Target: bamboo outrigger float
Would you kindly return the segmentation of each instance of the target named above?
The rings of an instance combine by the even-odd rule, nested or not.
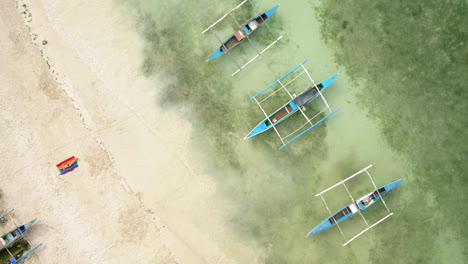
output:
[[[256,8],[250,0],[244,0],[237,6],[224,15],[214,23],[203,31],[201,33],[205,33],[210,30],[225,18],[229,15],[235,22],[240,29],[225,41],[222,41],[213,30],[213,33],[222,45],[206,60],[208,61],[227,53],[235,47],[245,40],[247,40],[254,49],[256,50],[257,54],[252,58],[241,66],[231,55],[231,58],[238,68],[232,75],[233,76],[238,73],[276,43],[282,38],[282,36],[276,37],[269,26],[266,22],[276,11],[280,7],[278,5],[265,12],[261,14],[257,11],[258,15],[243,24],[239,24],[237,20],[232,14],[232,13],[248,1],[255,10]],[[250,35],[263,25],[266,25],[271,33],[276,39],[271,43],[267,47],[260,51],[249,38]]]
[[[368,170],[373,165],[368,165],[368,166],[336,184],[317,194],[316,197],[320,196],[321,197],[330,216],[311,229],[307,235],[310,236],[315,234],[321,231],[336,225],[337,226],[345,241],[344,246],[348,244],[361,235],[394,214],[388,209],[388,208],[382,196],[405,180],[401,179],[392,182],[381,187],[377,188]],[[350,204],[333,213],[332,213],[323,197],[323,194],[340,185],[344,187],[352,201]],[[374,187],[374,190],[364,195],[357,199],[354,199],[345,183],[363,172],[365,172],[369,177]],[[356,214],[360,214],[367,227],[362,231],[350,239],[347,238],[338,224]],[[372,224],[370,224],[360,211],[365,211],[378,200],[382,200],[383,204],[389,213],[381,219]]]

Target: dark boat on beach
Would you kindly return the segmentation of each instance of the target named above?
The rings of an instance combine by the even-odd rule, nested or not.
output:
[[[23,234],[28,231],[31,227],[37,220],[38,219],[34,219],[29,222],[16,228],[10,232],[9,232],[1,237],[0,238],[0,251],[4,249],[18,240],[23,237]]]

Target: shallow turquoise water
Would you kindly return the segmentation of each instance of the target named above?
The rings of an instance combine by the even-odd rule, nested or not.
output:
[[[167,83],[162,101],[156,102],[176,111],[178,105],[189,106],[192,111],[186,116],[195,124],[192,145],[206,172],[216,180],[218,188],[233,203],[225,208],[226,224],[238,233],[240,243],[246,238],[253,238],[265,248],[265,263],[342,263],[346,261],[353,263],[463,263],[467,256],[466,249],[465,212],[458,212],[460,201],[466,200],[466,184],[462,179],[467,169],[463,159],[466,155],[466,93],[463,89],[466,52],[464,46],[465,32],[456,27],[459,15],[455,6],[451,9],[451,19],[440,20],[436,11],[441,8],[436,4],[403,4],[381,1],[348,2],[336,1],[284,1],[269,24],[276,34],[284,35],[282,40],[235,77],[229,76],[237,69],[226,55],[211,62],[204,62],[219,45],[214,36],[200,32],[240,1],[157,1],[125,2],[138,29],[147,41],[146,58],[140,69],[149,76],[156,74]],[[342,75],[325,93],[332,108],[343,108],[339,113],[283,151],[276,150],[280,143],[272,131],[247,141],[241,140],[262,118],[261,112],[248,98],[305,59],[310,59],[306,66],[318,82],[340,71]],[[343,241],[337,230],[329,230],[307,239],[304,234],[327,215],[322,202],[313,195],[371,163],[375,165],[371,171],[378,186],[402,177],[408,180],[385,198],[395,215],[347,247],[341,247]],[[326,197],[332,210],[347,204],[349,199],[343,191],[338,190]],[[243,63],[256,53],[246,42],[232,51],[232,56]],[[274,39],[264,26],[251,38],[257,47],[264,47]],[[352,180],[350,184],[355,197],[371,189],[366,177]],[[365,228],[358,217],[345,222],[343,226],[349,236]],[[235,23],[227,18],[215,31],[225,39],[234,31]],[[386,214],[382,207],[376,206],[364,215],[374,221]],[[255,13],[247,5],[235,13],[238,20],[243,21]],[[278,3],[270,1],[254,1],[259,10],[267,10]],[[291,126],[303,120],[297,117],[288,121]],[[280,104],[286,96],[271,101]],[[440,87],[451,86],[442,93]],[[319,109],[314,103],[309,110]]]

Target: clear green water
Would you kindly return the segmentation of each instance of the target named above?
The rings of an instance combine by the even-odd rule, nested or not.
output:
[[[195,125],[192,144],[206,172],[216,180],[219,190],[233,202],[225,207],[226,224],[237,232],[240,244],[246,238],[254,238],[263,248],[265,263],[447,263],[464,263],[467,259],[466,213],[463,209],[467,188],[465,179],[467,150],[466,137],[466,93],[464,89],[467,53],[465,48],[466,30],[465,6],[462,1],[415,1],[408,3],[376,0],[372,1],[285,1],[269,23],[274,32],[285,36],[280,42],[235,77],[230,76],[236,68],[226,55],[211,62],[204,62],[219,45],[215,37],[200,32],[241,1],[121,1],[128,7],[129,19],[135,19],[137,29],[147,41],[146,58],[140,69],[147,75],[157,75],[167,83],[160,104],[177,111],[178,105],[189,106],[192,111],[186,115]],[[317,82],[339,72],[343,74],[325,93],[333,108],[343,108],[339,113],[283,151],[276,151],[279,141],[273,132],[262,134],[248,141],[241,140],[263,117],[249,97],[305,59],[309,59],[307,66]],[[337,230],[329,230],[307,239],[304,234],[327,215],[322,202],[313,195],[371,163],[375,165],[372,171],[378,186],[402,177],[408,180],[385,198],[395,215],[347,247],[341,247],[343,241]],[[348,203],[349,199],[341,189],[326,196],[332,209],[337,209]],[[241,62],[246,62],[255,52],[246,42],[231,52]],[[261,48],[274,39],[264,26],[251,39]],[[356,196],[372,188],[363,176],[349,183]],[[364,228],[361,220],[357,217],[343,223],[348,237]],[[215,29],[225,39],[234,31],[234,21],[227,19]],[[382,206],[377,206],[365,214],[372,222],[386,214]],[[234,15],[242,22],[255,13],[247,5]],[[267,0],[257,0],[258,10],[267,10],[278,3]]]

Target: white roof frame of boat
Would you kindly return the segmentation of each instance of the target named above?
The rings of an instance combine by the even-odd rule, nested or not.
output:
[[[260,51],[254,44],[248,36],[247,39],[250,44],[255,50],[258,53],[254,57],[241,66],[231,55],[228,50],[227,53],[238,68],[231,76],[235,75],[245,68],[248,65],[269,49],[280,40],[282,39],[282,36],[277,37],[273,32],[266,21],[263,22],[269,30],[273,37],[277,38],[265,48]],[[254,4],[249,0],[244,0],[238,5],[234,8],[229,11],[214,23],[204,30],[203,29],[202,34],[203,34],[210,30],[215,36],[222,45],[224,45],[224,43],[221,39],[213,30],[214,26],[215,26],[225,18],[229,15],[233,19],[239,28],[241,27],[236,18],[231,14],[247,2],[253,7],[259,16],[260,14]]]
[[[332,218],[333,214],[329,208],[323,196],[323,194],[333,189],[338,186],[342,185],[345,189],[353,203],[357,199],[354,199],[345,183],[346,182],[364,172],[367,174],[372,184],[375,189],[373,190],[379,190],[375,183],[371,175],[367,170],[374,165],[368,165],[368,166],[357,172],[345,179],[319,193],[315,195],[316,197],[320,196],[325,205],[326,209]],[[382,196],[379,196],[388,212],[384,217],[369,226],[369,223],[363,215],[361,211],[362,210],[358,210],[358,214],[362,217],[367,227],[356,235],[349,239],[347,239],[339,225],[336,221],[336,225],[338,228],[345,241],[344,246],[345,246],[351,242],[364,233],[383,221],[394,214],[390,211]]]
[[[290,84],[296,80],[305,73],[308,77],[311,82],[316,88],[318,92],[326,107],[322,109],[311,118],[309,118],[301,108],[298,109],[306,120],[306,122],[294,131],[289,134],[283,137],[276,128],[274,124],[272,124],[274,129],[281,141],[283,145],[278,149],[280,150],[284,148],[291,143],[315,127],[326,119],[340,110],[341,109],[337,109],[332,111],[328,103],[323,95],[321,90],[317,86],[315,82],[304,65],[308,60],[304,60],[304,61],[274,82],[249,99],[255,101],[267,119],[269,116],[266,112],[261,105],[264,102],[276,93],[281,90],[286,91],[289,96],[293,99],[295,98],[291,93],[286,87]],[[257,100],[257,97],[265,92],[277,84],[280,84],[280,87],[274,91],[261,101]],[[289,75],[295,71],[300,68],[303,70],[291,80],[284,84],[281,82],[285,77]],[[330,111],[325,117],[314,123],[313,120],[326,110]],[[306,125],[310,125],[307,129],[298,134],[288,141],[284,141],[290,137],[296,134],[299,130],[303,129]]]
[[[42,243],[39,244],[33,247],[31,243],[25,238],[24,233],[20,232],[22,231],[18,229],[18,230],[20,233],[20,239],[22,239],[26,241],[32,249],[25,253],[19,258],[17,260],[16,258],[10,251],[8,248],[9,244],[8,243],[5,247],[5,250],[8,252],[11,257],[16,259],[16,260],[17,261],[13,263],[18,263],[40,247],[41,245],[42,247]],[[15,210],[13,209],[12,209],[0,216],[0,220],[8,216],[15,226],[15,228],[18,228],[19,226],[14,219],[11,213]],[[18,240],[14,241],[17,242]]]

